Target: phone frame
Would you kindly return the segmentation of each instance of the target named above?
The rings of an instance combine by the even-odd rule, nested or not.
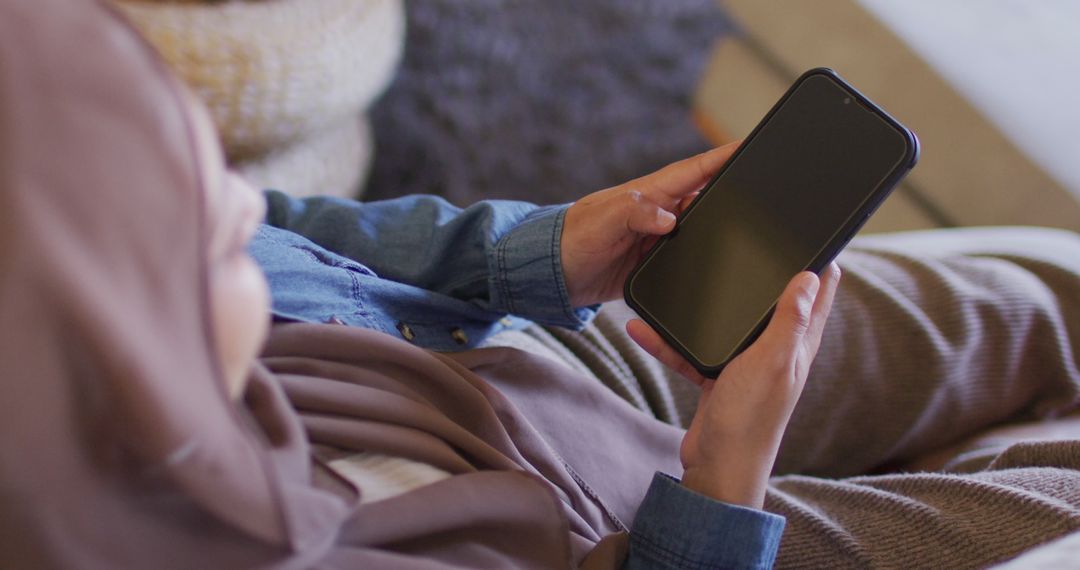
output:
[[[803,82],[812,77],[825,76],[852,98],[852,104],[856,103],[876,115],[904,137],[906,143],[905,154],[893,169],[836,231],[804,269],[818,274],[833,260],[871,216],[900,181],[917,163],[920,152],[919,141],[915,134],[843,79],[832,68],[818,67],[803,73],[773,106],[700,193],[679,216],[675,229],[657,241],[632,271],[624,285],[624,298],[631,308],[704,376],[716,378],[726,365],[754,342],[768,324],[775,308],[775,302],[722,363],[714,364],[701,362],[657,319],[633,295],[633,284],[649,261],[659,253],[678,233],[678,229],[686,218],[706,196],[748,145],[789,99]]]

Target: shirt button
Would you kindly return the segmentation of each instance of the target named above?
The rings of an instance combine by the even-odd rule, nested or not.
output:
[[[505,327],[509,327],[513,324],[513,320],[508,317],[504,317],[499,320],[499,323]]]
[[[413,330],[406,324],[402,322],[398,322],[396,327],[404,339],[411,342],[415,337]]]
[[[454,341],[459,345],[464,345],[468,343],[468,337],[464,330],[460,328],[456,328],[451,331],[451,336]]]

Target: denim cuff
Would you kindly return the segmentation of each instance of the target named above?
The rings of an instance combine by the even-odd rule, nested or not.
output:
[[[681,485],[678,480],[661,473],[656,473],[646,496],[637,513],[630,535],[630,550],[625,568],[691,568],[695,569],[730,568],[772,568],[785,525],[785,518],[774,514],[721,502],[697,493]]]
[[[492,250],[494,271],[490,290],[495,294],[494,304],[510,313],[542,324],[558,326],[579,330],[595,316],[599,305],[575,309],[571,304],[561,264],[561,234],[568,205],[537,208],[501,239]]]

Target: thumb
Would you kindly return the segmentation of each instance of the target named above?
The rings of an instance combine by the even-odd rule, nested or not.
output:
[[[676,216],[645,197],[640,191],[629,191],[626,195],[622,214],[626,222],[627,229],[635,233],[653,235],[662,235],[671,231],[675,227]]]
[[[805,271],[795,276],[789,283],[780,297],[770,321],[762,335],[763,343],[770,345],[770,350],[791,354],[796,350],[810,326],[813,307],[820,285],[820,279],[813,272]]]

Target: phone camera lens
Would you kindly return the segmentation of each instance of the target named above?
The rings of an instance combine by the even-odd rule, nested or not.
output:
[[[850,97],[846,97],[843,99],[843,103],[846,105],[851,103],[851,99]]]

